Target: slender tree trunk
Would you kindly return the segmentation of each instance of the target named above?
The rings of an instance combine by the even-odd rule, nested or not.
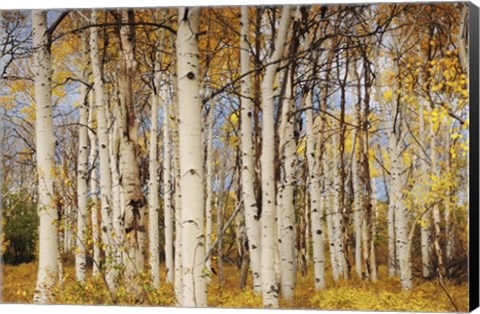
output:
[[[173,102],[173,111],[175,123],[173,125],[172,139],[174,159],[173,158],[174,180],[175,192],[174,196],[175,210],[175,263],[174,286],[176,301],[177,305],[182,305],[183,272],[182,261],[182,229],[183,227],[181,221],[182,210],[181,195],[181,187],[180,183],[181,179],[180,162],[179,139],[179,120],[177,90],[178,92],[177,83],[177,77],[175,72],[172,76],[174,95],[172,96]]]
[[[469,15],[468,13],[469,9],[469,3],[460,3],[457,5],[461,6],[459,33],[458,45],[459,47],[459,58],[464,74],[468,73],[469,64],[468,43],[468,33],[469,29],[468,25],[469,25],[468,19]]]
[[[313,257],[315,290],[319,290],[325,288],[325,258],[323,234],[324,234],[322,196],[322,185],[320,173],[321,165],[321,160],[318,158],[320,154],[315,152],[315,137],[313,124],[313,112],[312,91],[309,91],[306,96],[305,103],[306,110],[305,114],[306,126],[306,150],[309,173],[310,206],[311,224],[311,230]],[[317,147],[318,152],[321,148]]]
[[[54,301],[52,292],[58,273],[57,259],[58,255],[58,242],[57,231],[58,215],[57,208],[53,206],[54,184],[54,179],[52,174],[54,170],[55,138],[53,127],[53,113],[51,87],[52,68],[51,63],[51,44],[47,29],[47,11],[32,10],[32,26],[34,54],[34,70],[36,118],[36,149],[38,185],[38,211],[40,223],[39,242],[39,267],[37,281],[33,301],[37,304],[49,303]]]
[[[149,215],[148,219],[149,237],[149,263],[151,270],[151,276],[154,289],[159,289],[160,285],[159,236],[159,228],[158,224],[159,218],[159,193],[158,170],[159,167],[157,157],[158,159],[158,107],[159,97],[157,93],[152,92],[151,113],[150,145],[149,150],[149,180],[148,184],[149,188],[148,201]]]
[[[120,149],[118,123],[116,117],[119,116],[117,102],[115,104],[108,115],[107,123],[110,127],[109,135],[109,156],[111,180],[111,195],[112,221],[113,235],[111,235],[113,248],[112,251],[112,264],[115,265],[115,272],[125,271],[121,268],[124,264],[123,259],[127,249],[124,244],[125,235],[123,225],[123,214],[125,211],[125,207],[123,201],[123,192],[120,180]]]
[[[454,202],[452,199],[453,192],[450,187],[447,191],[447,200],[445,203],[444,213],[445,225],[445,249],[446,253],[445,258],[445,274],[448,278],[450,275],[450,264],[452,261],[455,251],[454,241],[455,239],[455,221],[451,219],[452,209],[452,205]],[[450,127],[445,125],[443,132],[444,161],[445,165],[444,172],[448,174],[452,172],[452,162],[450,149],[452,144],[451,142]]]
[[[377,265],[375,248],[376,230],[375,212],[376,206],[374,199],[374,189],[372,186],[372,182],[370,172],[370,167],[369,152],[370,148],[369,143],[369,127],[370,123],[368,119],[370,115],[370,91],[372,83],[370,77],[370,73],[367,60],[364,60],[365,64],[364,69],[365,92],[364,93],[364,105],[363,116],[361,113],[359,122],[361,134],[359,143],[360,153],[360,164],[361,170],[360,174],[361,184],[364,189],[362,201],[364,213],[364,227],[366,234],[364,247],[367,247],[367,252],[365,255],[365,271],[370,278],[371,281],[376,282],[378,278],[377,269]],[[359,83],[359,95],[361,92],[361,87]]]
[[[254,171],[252,132],[252,102],[250,98],[252,94],[251,81],[250,75],[246,75],[241,82],[241,138],[242,160],[242,169],[241,173],[242,181],[242,195],[245,211],[245,222],[249,248],[250,262],[250,266],[253,278],[253,288],[255,292],[261,292],[261,284],[260,267],[261,263],[260,244],[260,222],[259,211],[254,190]],[[249,29],[248,6],[241,6],[241,32],[240,51],[241,73],[244,74],[250,72],[249,49],[249,43],[248,39]]]
[[[179,140],[181,177],[180,181],[182,194],[181,202],[182,208],[181,222],[182,228],[182,263],[183,269],[182,306],[194,306],[203,307],[207,306],[207,283],[203,271],[205,267],[204,218],[203,169],[201,103],[199,92],[199,68],[197,35],[200,18],[200,8],[195,7],[191,8],[182,8],[178,10],[179,18],[176,44],[178,83],[179,122]]]
[[[97,27],[90,28],[90,44],[91,60],[94,80],[95,104],[97,111],[97,130],[99,146],[100,183],[101,219],[101,234],[102,244],[105,248],[107,262],[104,266],[107,282],[110,290],[114,289],[115,285],[114,281],[116,277],[116,273],[112,264],[113,254],[112,240],[110,236],[113,230],[111,203],[111,181],[109,149],[108,128],[106,110],[106,102],[104,94],[104,87],[103,78],[101,70]],[[92,10],[91,17],[91,24],[97,24],[97,12]]]
[[[206,161],[206,202],[205,206],[206,218],[206,246],[205,244],[206,255],[211,248],[211,239],[213,232],[212,206],[213,198],[213,188],[212,184],[213,178],[213,162],[212,157],[213,129],[214,119],[213,121],[214,105],[212,104],[208,112],[206,124],[208,128],[207,137],[207,144]],[[209,255],[206,262],[207,269],[211,275],[212,269],[211,258]],[[210,275],[207,280],[210,281],[211,277]]]
[[[279,204],[278,218],[280,227],[278,237],[280,257],[281,290],[283,298],[292,301],[296,276],[296,260],[295,229],[295,213],[294,186],[296,182],[296,146],[294,134],[295,130],[294,101],[291,73],[286,71],[287,78],[286,91],[283,101],[282,118],[282,125],[284,128],[279,130],[281,134],[280,147],[283,163],[283,178],[281,178],[279,194],[281,198],[281,204]]]
[[[262,188],[262,206],[261,229],[261,266],[263,306],[275,308],[279,307],[278,298],[278,284],[276,280],[276,274],[274,266],[272,262],[275,258],[276,245],[275,228],[275,218],[276,214],[275,205],[276,200],[275,193],[275,175],[274,171],[275,157],[275,130],[273,94],[274,94],[273,86],[278,66],[278,62],[282,57],[288,31],[291,19],[291,6],[284,6],[275,44],[275,49],[273,53],[267,60],[266,72],[261,85],[262,97],[262,102],[261,107],[263,111],[262,145],[261,166]]]
[[[218,177],[219,175],[218,184],[218,188],[216,198],[216,208],[217,230],[217,271],[219,282],[220,290],[224,289],[223,288],[224,280],[224,271],[223,262],[224,258],[223,251],[223,231],[224,209],[228,195],[228,191],[226,191],[225,186],[226,182],[228,159],[226,151],[227,145],[229,144],[224,143],[223,149],[225,154],[221,159],[220,166],[218,170]],[[226,133],[226,142],[228,143],[229,137]]]
[[[77,175],[77,200],[78,204],[76,239],[75,264],[77,282],[85,282],[86,278],[86,234],[87,212],[88,172],[88,131],[87,126],[89,113],[88,92],[86,84],[81,84],[81,91],[80,96],[81,98],[79,124],[79,140],[78,145],[79,149]],[[88,61],[88,56],[87,37],[85,32],[82,32],[82,52],[84,57],[84,61]],[[88,73],[85,68],[82,76],[84,81],[88,81]]]
[[[430,258],[431,236],[431,214],[428,210],[423,216],[420,222],[421,242],[422,270],[423,277],[427,278],[431,275],[430,272]],[[420,144],[425,145],[427,144],[424,116],[424,110],[426,109],[422,102],[420,102],[418,111],[419,117],[419,136]],[[419,168],[420,172],[419,177],[422,178],[421,183],[423,181],[422,190],[425,189],[425,193],[427,188],[425,185],[425,177],[428,173],[426,160],[427,156],[421,156],[419,159]],[[426,211],[426,205],[424,201],[423,202],[423,197],[419,195],[418,200],[418,205],[421,212]]]
[[[397,259],[395,232],[396,227],[395,224],[395,206],[397,195],[393,190],[399,182],[393,183],[393,174],[390,179],[390,183],[389,204],[387,214],[388,242],[388,273],[390,277],[396,276],[397,264]],[[386,105],[383,98],[383,94],[381,88],[381,82],[376,78],[375,85],[375,93],[379,103],[379,107],[381,108],[381,115],[384,122],[385,131],[389,142],[387,150],[392,157],[393,152],[391,148],[391,143],[395,144],[391,134],[388,130],[390,126],[387,121]],[[376,74],[380,73],[379,62],[379,52],[380,48],[376,46],[374,58],[374,71]],[[393,165],[391,165],[392,170],[393,172]]]
[[[165,235],[165,255],[166,277],[166,283],[174,283],[174,269],[173,240],[174,223],[173,222],[172,194],[173,186],[172,180],[171,153],[170,108],[166,89],[165,87],[162,99],[163,103],[163,145],[164,149],[163,174],[163,201],[164,213]]]
[[[343,192],[341,180],[345,180],[341,176],[341,167],[338,166],[339,161],[341,160],[339,154],[339,136],[338,131],[334,132],[338,132],[332,135],[332,141],[333,159],[331,160],[337,161],[333,167],[333,173],[332,177],[333,185],[333,196],[334,198],[331,211],[332,219],[332,241],[335,243],[334,248],[334,256],[335,266],[338,272],[338,276],[345,276],[345,259],[342,237],[342,206],[344,198],[342,195]]]
[[[444,263],[443,250],[440,243],[440,239],[442,231],[441,228],[441,218],[440,209],[438,204],[433,204],[433,220],[434,226],[433,241],[433,245],[435,250],[435,254],[437,259],[437,274],[439,278],[442,282],[445,277],[445,267]],[[439,172],[437,168],[438,163],[437,142],[437,137],[434,125],[434,121],[430,120],[429,138],[430,146],[430,175],[434,178],[431,183],[431,187],[437,179]],[[433,190],[432,193],[436,193]]]
[[[362,238],[364,238],[362,232],[362,222],[363,218],[362,201],[362,196],[363,190],[361,186],[360,174],[359,167],[358,138],[361,136],[359,131],[355,132],[354,140],[353,140],[355,144],[354,149],[354,154],[352,162],[352,167],[354,191],[354,210],[353,217],[355,240],[355,269],[358,277],[361,278],[363,277],[362,270]]]
[[[100,275],[100,248],[101,244],[100,239],[99,216],[98,209],[97,175],[96,161],[97,155],[97,146],[96,135],[93,131],[94,119],[94,93],[92,89],[89,94],[89,101],[88,130],[90,149],[88,160],[90,167],[90,181],[89,181],[91,196],[91,210],[92,232],[93,262],[93,277]]]

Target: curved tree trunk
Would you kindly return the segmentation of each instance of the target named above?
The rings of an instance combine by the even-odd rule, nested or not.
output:
[[[274,94],[273,86],[278,66],[278,62],[282,57],[289,27],[291,20],[291,6],[284,5],[280,24],[275,42],[275,49],[271,56],[267,59],[267,65],[261,87],[262,95],[261,107],[263,111],[262,145],[261,166],[262,190],[261,242],[261,266],[263,306],[275,308],[279,307],[278,296],[278,284],[276,280],[276,274],[274,266],[272,262],[275,258],[275,253],[277,249],[275,233],[276,226],[275,221],[276,214],[275,177],[274,167],[275,161],[275,131],[274,108],[273,98]]]

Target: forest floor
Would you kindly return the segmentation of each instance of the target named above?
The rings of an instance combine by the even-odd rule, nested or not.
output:
[[[399,310],[416,311],[452,312],[456,309],[448,296],[436,280],[414,279],[414,288],[410,291],[403,291],[397,278],[388,278],[384,267],[379,268],[379,281],[374,283],[358,279],[354,277],[348,280],[342,280],[334,284],[332,278],[327,278],[327,288],[321,291],[315,292],[313,285],[313,272],[310,268],[306,277],[298,276],[294,299],[293,301],[280,300],[280,308],[311,309],[374,310],[393,311]],[[74,281],[75,272],[74,265],[66,265],[61,289],[57,288],[57,302],[63,304],[117,304],[126,305],[135,303],[122,286],[114,296],[110,295],[101,279],[89,279],[85,285],[80,285]],[[262,308],[262,297],[249,288],[243,290],[238,287],[240,272],[236,266],[224,265],[225,283],[219,284],[218,276],[214,276],[209,285],[208,305],[214,307],[239,308]],[[38,263],[29,263],[16,266],[6,265],[4,269],[4,303],[31,303],[35,286]],[[142,286],[145,298],[140,304],[166,306],[175,306],[173,285],[165,284],[158,291],[154,291],[147,283]],[[468,311],[468,287],[466,283],[457,283],[453,281],[446,281],[445,287],[459,311],[464,312]],[[247,285],[251,287],[251,277]]]

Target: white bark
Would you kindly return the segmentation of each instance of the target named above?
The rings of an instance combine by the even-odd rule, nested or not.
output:
[[[340,203],[341,194],[340,196],[341,183],[340,182],[341,178],[339,161],[340,159],[338,146],[339,138],[338,132],[332,135],[333,165],[333,177],[332,175],[333,185],[332,189],[334,198],[331,212],[333,228],[332,229],[332,234],[334,245],[334,258],[335,266],[338,271],[338,275],[347,278],[347,273],[345,257],[342,238],[342,213],[344,204]]]
[[[452,201],[452,190],[448,189],[446,193],[448,195],[445,204],[444,214],[445,224],[445,248],[446,254],[445,259],[446,275],[449,276],[449,271],[448,267],[454,255],[455,251],[454,241],[455,233],[455,222],[451,221]],[[443,146],[444,152],[445,173],[449,174],[452,170],[451,167],[451,163],[452,163],[450,154],[451,144],[450,126],[445,125],[442,133]]]
[[[275,130],[273,94],[273,86],[278,66],[278,62],[282,56],[291,19],[291,7],[286,4],[283,8],[282,16],[275,41],[275,49],[268,59],[264,77],[261,86],[262,98],[261,107],[263,111],[262,145],[261,166],[262,188],[261,246],[261,266],[263,306],[275,308],[279,307],[278,298],[278,286],[274,266],[272,263],[275,257],[276,246],[275,229],[275,218],[276,214],[275,205],[276,200],[275,193],[275,176],[274,172],[275,152]]]
[[[325,263],[324,240],[323,210],[322,201],[322,184],[320,175],[321,163],[319,151],[324,148],[318,147],[315,152],[316,133],[314,133],[312,91],[309,91],[305,98],[306,143],[306,153],[308,165],[309,177],[310,202],[311,230],[313,257],[315,290],[319,290],[325,288]]]
[[[207,154],[205,162],[206,162],[206,202],[205,206],[206,218],[206,240],[205,244],[206,254],[207,254],[211,247],[211,239],[213,231],[212,209],[213,195],[213,189],[212,185],[213,177],[212,165],[214,161],[212,159],[213,128],[213,118],[214,108],[213,103],[209,110],[206,123],[208,128],[207,137]],[[206,268],[209,273],[208,282],[211,278],[211,272],[212,268],[211,263],[211,258],[209,254],[206,263]]]
[[[295,235],[294,186],[296,182],[296,145],[294,135],[294,124],[295,120],[294,111],[294,103],[292,85],[290,72],[287,71],[287,80],[285,96],[283,102],[282,119],[285,123],[285,128],[279,130],[282,135],[280,142],[284,142],[283,149],[283,178],[281,179],[279,192],[281,200],[281,204],[277,204],[278,208],[279,232],[278,237],[280,257],[280,269],[281,289],[283,298],[292,301],[296,276],[296,246]]]
[[[97,111],[97,132],[99,148],[100,182],[101,221],[101,235],[102,243],[105,248],[107,260],[111,260],[113,256],[111,236],[113,228],[112,221],[111,198],[111,181],[110,164],[109,149],[108,128],[106,112],[106,103],[104,93],[104,86],[100,63],[100,59],[98,37],[98,29],[94,27],[90,29],[90,47],[92,67],[94,80],[95,104]],[[116,274],[110,262],[104,265],[106,273],[107,282],[110,290],[114,288],[114,281]],[[92,10],[91,19],[91,24],[97,24],[97,12]]]
[[[203,170],[201,104],[199,92],[199,54],[197,37],[200,15],[200,8],[194,7],[192,8],[182,8],[178,10],[179,15],[176,45],[177,59],[179,116],[179,140],[181,177],[180,182],[182,194],[181,200],[182,212],[181,219],[183,244],[182,249],[183,282],[181,306],[188,306],[207,307],[207,284],[204,272],[205,264],[204,219]]]
[[[469,24],[468,19],[469,3],[460,3],[457,5],[461,6],[459,38],[458,40],[459,50],[459,59],[464,73],[468,73],[469,65],[468,42],[468,38]]]
[[[388,272],[391,277],[396,275],[397,264],[396,257],[397,256],[395,241],[395,207],[393,206],[396,202],[397,195],[394,191],[395,185],[392,181],[392,176],[390,179],[390,197],[387,215],[388,241]],[[389,132],[390,125],[388,123],[388,119],[386,111],[386,105],[384,100],[380,82],[377,78],[375,81],[375,92],[381,113],[386,135],[389,140],[389,144],[394,142],[392,137],[393,135],[391,131]],[[377,75],[380,73],[379,60],[379,52],[380,48],[376,46],[374,57],[374,71]],[[387,150],[392,157],[392,153],[391,148],[387,148]]]
[[[151,270],[151,276],[154,289],[159,289],[160,285],[159,237],[159,227],[158,223],[159,219],[159,203],[158,160],[158,108],[159,96],[154,92],[152,92],[151,111],[150,147],[149,148],[149,180],[148,185],[149,189],[148,200],[149,217],[148,218],[149,240],[149,263]]]
[[[163,104],[163,110],[164,114],[163,119],[163,146],[164,150],[163,173],[163,200],[164,214],[165,236],[165,255],[166,277],[166,283],[174,283],[174,267],[173,244],[173,235],[174,227],[172,201],[172,190],[173,186],[172,179],[171,154],[170,115],[170,108],[166,88],[163,88],[164,93],[162,98]]]
[[[34,54],[34,72],[36,119],[36,146],[38,189],[38,211],[40,223],[39,240],[39,264],[37,282],[33,302],[39,304],[48,303],[54,301],[52,292],[58,273],[57,259],[58,255],[58,245],[57,228],[58,212],[54,204],[53,195],[54,177],[53,179],[55,148],[55,137],[53,129],[53,113],[51,87],[52,68],[51,63],[50,43],[47,32],[47,16],[46,11],[32,10],[32,26]]]
[[[92,235],[93,257],[93,278],[100,274],[100,233],[99,222],[98,203],[97,180],[96,154],[97,148],[97,142],[95,133],[93,131],[94,117],[94,100],[93,89],[89,95],[89,106],[90,106],[88,118],[88,133],[90,149],[88,160],[90,168],[90,179],[91,207]]]
[[[431,233],[430,228],[431,220],[430,215],[431,217],[430,210],[423,215],[421,221],[421,225],[420,229],[421,233],[421,245],[422,267],[422,273],[423,277],[429,277],[430,273],[430,261]],[[427,144],[426,129],[425,131],[424,111],[426,109],[422,102],[420,102],[418,111],[419,117],[419,138],[420,144],[425,145]],[[422,194],[427,192],[427,185],[426,187],[425,177],[428,173],[427,164],[425,159],[428,156],[422,156],[422,153],[419,159],[419,166],[420,174],[416,177],[419,177],[422,183]],[[418,195],[418,205],[421,213],[426,210],[426,204],[422,199],[424,195]]]
[[[387,150],[389,153],[391,167],[390,194],[390,202],[389,207],[394,213],[395,218],[396,250],[401,283],[404,289],[412,289],[412,274],[410,256],[410,241],[408,235],[408,211],[403,200],[403,196],[404,180],[403,176],[402,141],[401,142],[402,135],[398,128],[398,124],[403,123],[404,116],[396,97],[394,96],[391,103],[392,115],[390,119],[390,123],[386,129],[389,143]],[[392,88],[392,95],[397,95],[398,84],[395,82]],[[398,72],[398,66],[394,63],[394,70],[397,75]],[[384,99],[380,95],[379,99]],[[385,115],[385,108],[383,115]],[[388,121],[386,118],[384,121]]]
[[[441,217],[440,210],[438,204],[433,204],[433,215],[434,233],[433,242],[436,255],[437,259],[437,274],[439,277],[440,281],[442,281],[445,275],[445,271],[443,259],[443,250],[440,243],[441,229]],[[435,130],[434,123],[433,119],[430,119],[429,139],[430,145],[430,173],[435,179],[431,179],[431,187],[435,182],[436,178],[439,174],[438,165],[437,140],[437,136]],[[435,195],[434,200],[435,202]]]
[[[126,254],[126,248],[123,244],[125,235],[123,231],[123,217],[125,210],[125,206],[123,202],[123,193],[120,180],[120,154],[119,135],[118,124],[116,120],[116,116],[119,116],[118,111],[111,108],[111,112],[108,116],[107,123],[110,127],[109,135],[109,154],[111,181],[111,198],[112,218],[113,234],[112,238],[113,252],[112,263],[118,266],[123,264],[123,259]],[[118,108],[116,102],[112,107]]]
[[[118,113],[116,119],[118,130],[120,150],[120,179],[123,195],[122,206],[124,206],[123,225],[125,236],[125,241],[128,251],[124,256],[126,283],[129,290],[139,296],[141,291],[138,275],[144,270],[145,256],[145,213],[144,202],[140,179],[139,166],[137,161],[138,151],[138,122],[136,118],[133,84],[137,71],[138,65],[135,59],[135,30],[134,21],[129,11],[121,10],[121,20],[124,25],[120,28],[121,56],[118,79],[119,95]]]
[[[87,99],[88,90],[86,84],[81,84],[80,91],[81,102],[79,108],[80,112],[79,123],[79,140],[78,145],[79,153],[78,157],[77,178],[77,202],[78,209],[77,216],[76,245],[75,258],[76,280],[80,282],[85,282],[86,276],[86,243],[87,203],[88,181],[88,130],[87,128],[89,112],[89,105]],[[88,60],[87,41],[86,33],[82,31],[82,52],[84,56],[84,61]],[[88,73],[85,68],[82,76],[84,81],[88,81]]]
[[[182,259],[182,235],[181,212],[182,207],[181,200],[181,188],[180,183],[181,179],[180,164],[179,139],[178,111],[177,84],[177,77],[174,73],[172,79],[174,88],[173,103],[173,111],[175,121],[172,136],[172,140],[174,149],[173,153],[174,153],[173,165],[175,180],[174,179],[175,189],[174,199],[175,207],[175,263],[174,286],[176,301],[177,305],[181,305],[182,299],[183,274]]]
[[[354,191],[354,198],[353,219],[355,238],[355,269],[358,277],[362,279],[362,222],[363,218],[362,211],[362,196],[361,181],[360,177],[361,173],[358,168],[359,168],[358,149],[358,143],[356,143],[355,138],[359,136],[362,136],[358,130],[353,138],[355,144],[354,149],[354,154],[352,162],[352,171]],[[356,122],[361,124],[361,121]]]
[[[242,168],[241,172],[242,180],[242,195],[245,212],[245,224],[248,242],[250,257],[250,266],[253,278],[253,288],[255,292],[261,292],[261,287],[260,264],[261,259],[260,248],[260,220],[254,190],[254,171],[252,129],[252,102],[250,98],[252,93],[251,90],[251,77],[248,75],[241,80],[241,95],[243,96],[241,100],[241,138],[242,160]],[[241,34],[240,49],[241,75],[248,73],[250,69],[249,52],[249,42],[248,37],[249,31],[248,6],[241,6]]]

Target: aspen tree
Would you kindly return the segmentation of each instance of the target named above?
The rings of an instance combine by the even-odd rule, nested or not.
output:
[[[275,234],[275,218],[276,214],[275,205],[276,200],[275,191],[275,179],[274,168],[275,150],[274,105],[273,101],[274,91],[273,86],[277,70],[279,65],[278,63],[282,56],[291,19],[291,7],[287,5],[283,7],[280,23],[275,41],[274,50],[267,59],[267,65],[266,70],[261,86],[262,97],[261,106],[263,113],[262,144],[261,166],[262,188],[262,206],[261,229],[261,261],[262,289],[263,303],[265,307],[277,308],[279,306],[278,299],[278,284],[276,280],[276,274],[273,262],[275,257],[275,253],[277,249]]]
[[[39,241],[39,264],[37,281],[33,301],[37,304],[49,303],[53,301],[52,289],[56,281],[58,270],[57,258],[58,254],[58,245],[57,226],[58,214],[57,209],[54,205],[54,182],[53,173],[54,169],[55,137],[53,129],[53,122],[52,91],[51,78],[52,74],[50,37],[47,28],[47,11],[32,10],[32,29],[34,53],[34,73],[36,120],[36,144],[38,187],[38,213],[40,222]]]
[[[108,127],[106,110],[107,108],[104,90],[103,75],[101,70],[99,46],[98,33],[98,29],[94,27],[90,29],[90,44],[91,60],[94,82],[95,101],[97,124],[97,131],[99,151],[100,185],[101,219],[101,233],[102,245],[105,249],[107,263],[104,266],[107,282],[110,290],[113,290],[115,286],[114,282],[116,274],[112,266],[114,257],[111,236],[113,229],[112,219],[111,182],[109,147]],[[91,22],[94,26],[97,22],[97,13],[95,10],[91,12]]]
[[[158,169],[159,167],[157,157],[158,159],[158,117],[159,95],[154,90],[151,95],[151,121],[150,136],[149,159],[149,180],[148,184],[149,188],[148,201],[148,207],[149,251],[149,263],[151,270],[151,276],[154,289],[159,289],[160,285],[159,236],[159,228],[158,224],[159,218],[159,197],[158,193],[159,189],[158,174]]]
[[[167,95],[167,90],[164,86],[163,91],[163,96],[161,100],[163,104],[163,154],[164,158],[163,163],[163,200],[164,214],[165,236],[165,255],[166,277],[166,283],[174,283],[174,267],[173,244],[173,238],[174,224],[172,202],[172,191],[173,189],[171,159],[172,154],[171,151],[171,132],[170,127],[171,121],[169,101]]]
[[[202,105],[199,93],[199,57],[197,35],[200,17],[200,8],[194,7],[192,8],[178,8],[178,27],[176,43],[178,84],[179,131],[180,173],[180,182],[182,194],[181,201],[182,210],[181,215],[182,259],[183,277],[181,306],[207,307],[207,286],[205,270],[204,215],[203,172],[201,105]]]
[[[252,103],[251,98],[252,92],[250,75],[246,75],[241,81],[241,134],[242,168],[241,172],[242,182],[242,195],[245,212],[245,225],[248,241],[250,260],[250,266],[253,278],[253,289],[257,292],[261,292],[261,284],[260,263],[261,259],[260,248],[260,221],[258,205],[255,197],[254,186],[254,171],[252,129]],[[241,75],[244,75],[250,71],[249,50],[249,42],[248,38],[249,30],[248,6],[241,6],[241,26],[240,53]]]
[[[76,279],[80,282],[85,282],[86,276],[86,233],[87,211],[87,204],[88,180],[87,176],[88,164],[88,131],[87,127],[89,111],[88,94],[86,83],[83,82],[80,87],[81,90],[80,97],[79,137],[78,147],[79,153],[78,157],[77,192],[77,204],[78,208],[77,217],[76,244],[75,259]],[[83,31],[81,35],[82,45],[82,52],[85,64],[88,59],[87,35]],[[87,66],[84,67],[82,75],[84,82],[88,80]]]
[[[294,136],[295,127],[294,100],[291,72],[286,70],[287,79],[282,111],[282,121],[280,127],[280,151],[283,161],[283,175],[281,179],[279,193],[281,200],[281,204],[277,204],[278,208],[279,232],[278,237],[280,257],[280,279],[282,295],[287,301],[293,299],[293,290],[295,285],[296,271],[296,255],[295,234],[294,187],[296,180],[296,144]]]
[[[94,130],[94,113],[95,105],[93,88],[89,94],[88,128],[88,134],[90,149],[88,158],[90,178],[89,183],[89,188],[91,195],[91,212],[92,234],[93,257],[92,268],[93,278],[100,274],[100,232],[99,221],[98,202],[97,179],[97,168],[96,164],[97,154],[97,137],[93,130]]]

